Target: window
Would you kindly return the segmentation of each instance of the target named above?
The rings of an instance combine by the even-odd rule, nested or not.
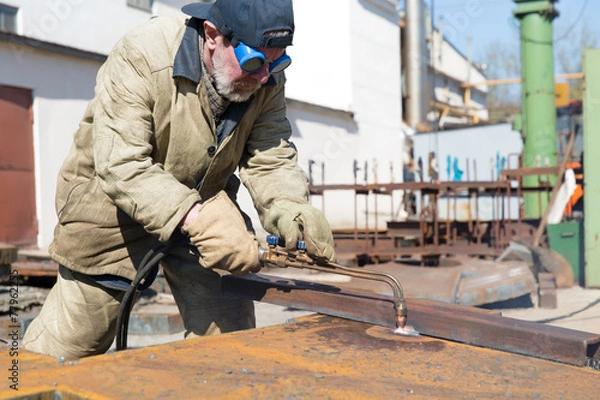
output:
[[[6,31],[16,33],[16,17],[18,9],[16,8],[1,4],[0,5],[0,31]]]
[[[127,5],[136,8],[140,9],[145,11],[152,12],[152,10],[153,0],[127,0]]]

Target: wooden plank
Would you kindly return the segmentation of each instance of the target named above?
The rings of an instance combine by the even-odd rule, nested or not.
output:
[[[0,243],[0,265],[9,265],[17,260],[18,250],[16,246],[5,243]]]

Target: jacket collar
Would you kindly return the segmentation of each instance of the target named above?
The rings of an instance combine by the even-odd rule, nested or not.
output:
[[[186,26],[182,41],[174,59],[173,74],[173,78],[178,77],[183,77],[198,84],[200,81],[202,74],[199,37],[200,34],[199,29],[201,26],[201,21],[195,18],[190,18],[186,24]]]

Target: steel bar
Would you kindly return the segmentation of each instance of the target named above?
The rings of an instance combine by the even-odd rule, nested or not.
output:
[[[598,364],[600,356],[600,336],[594,334],[493,315],[488,312],[470,307],[444,303],[425,299],[407,298],[408,323],[416,328],[421,334],[442,339],[579,366]],[[311,283],[268,276],[258,274],[241,277],[223,276],[222,291],[264,302],[313,311],[318,313],[391,327],[395,327],[396,316],[394,310],[392,297],[373,293],[344,290],[335,286]]]
[[[559,166],[549,166],[547,167],[521,167],[514,169],[505,169],[501,171],[501,179],[514,180],[527,176],[536,176],[548,174],[553,175],[557,175],[559,172]]]
[[[382,246],[378,249],[372,249],[367,253],[365,247],[352,247],[346,244],[344,239],[336,238],[336,244],[339,244],[340,249],[339,253],[344,254],[348,254],[351,252],[358,255],[367,255],[373,257],[377,257],[381,260],[390,260],[404,256],[420,255],[423,256],[433,256],[447,254],[459,254],[496,257],[501,255],[505,249],[493,248],[485,244],[471,244],[441,245],[437,246],[433,245],[426,245],[410,247],[401,247],[387,248]],[[394,243],[391,239],[389,243]]]
[[[557,172],[555,167],[538,167],[501,170],[499,180],[492,181],[400,182],[380,183],[368,184],[366,178],[363,184],[357,184],[357,164],[355,163],[354,185],[342,184],[311,186],[311,193],[321,195],[327,190],[352,190],[354,194],[354,238],[352,247],[338,233],[335,243],[343,250],[339,252],[360,264],[385,262],[395,258],[419,254],[423,265],[436,263],[436,258],[444,254],[466,254],[493,257],[499,255],[506,246],[514,237],[525,239],[532,234],[527,229],[528,224],[522,221],[522,209],[518,213],[518,224],[513,228],[510,211],[512,198],[514,192],[511,186],[514,180],[520,181],[516,191],[517,198],[521,198],[524,193],[533,191],[540,193],[552,190],[547,184],[540,184],[535,187],[522,187],[523,176],[531,176],[543,174],[551,175]],[[392,195],[395,190],[419,191],[420,209],[414,221],[388,221],[387,231],[380,233],[377,224],[378,215],[377,200],[378,195],[383,193]],[[489,222],[485,216],[480,215],[480,206],[479,201],[481,196],[489,196],[492,203],[493,217]],[[358,229],[358,207],[357,198],[360,194],[365,196],[365,225],[363,229]],[[375,194],[375,231],[369,229],[369,194]],[[458,199],[459,193],[467,194],[468,206],[466,218],[457,216],[460,209]],[[446,207],[445,220],[439,217],[444,215],[438,207],[442,195],[446,197]],[[454,197],[454,213],[451,218],[451,198]],[[399,231],[405,232],[413,231],[402,236]]]
[[[507,175],[507,180],[489,181],[453,181],[449,182],[443,181],[438,183],[432,182],[405,182],[370,184],[336,184],[314,185],[309,186],[309,190],[311,194],[322,195],[324,191],[354,191],[359,194],[367,194],[370,192],[385,192],[389,193],[396,190],[401,190],[422,191],[427,194],[448,191],[473,191],[494,193],[498,190],[507,191],[510,184],[509,180],[516,180],[523,175],[536,175],[548,173],[554,173],[556,169],[546,168],[536,168],[534,172],[523,173],[517,176]],[[546,183],[542,187],[532,186],[525,186],[521,189],[528,191],[548,191],[551,186]],[[512,171],[502,170],[502,174]]]
[[[396,316],[393,297],[366,292],[360,293],[347,291],[335,286],[276,277],[258,274],[241,277],[227,276],[222,277],[222,292],[229,293],[267,303],[313,311],[321,314],[339,317],[395,328],[396,324]]]
[[[492,86],[522,83],[522,78],[518,78],[511,78],[501,79],[489,80],[478,82],[473,82],[461,83],[460,88],[467,88],[481,86]],[[574,72],[576,73],[557,74],[553,77],[556,81],[561,80],[567,80],[572,79],[576,80],[585,78],[583,72]]]

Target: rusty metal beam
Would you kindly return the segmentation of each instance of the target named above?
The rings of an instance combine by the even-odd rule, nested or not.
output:
[[[379,296],[367,292],[363,293],[349,292],[334,286],[262,275],[254,274],[242,277],[224,276],[222,280],[222,291],[262,302],[312,311],[326,315],[339,317],[396,328],[396,317],[393,296]],[[365,312],[367,305],[369,312]]]
[[[523,167],[515,169],[507,169],[501,170],[500,174],[503,179],[519,179],[526,176],[543,175],[555,175],[559,174],[559,166],[549,166],[547,167]]]
[[[482,255],[494,257],[498,257],[503,253],[504,249],[490,247],[488,244],[475,244],[439,245],[427,244],[423,246],[403,247],[392,247],[391,245],[387,248],[382,246],[372,249],[366,249],[364,243],[359,243],[355,246],[350,239],[346,239],[347,244],[345,247],[344,239],[336,238],[338,244],[341,249],[338,253],[354,253],[360,255],[368,255],[374,258],[390,260],[403,256],[416,255],[427,256],[451,254]]]
[[[353,190],[359,193],[366,194],[370,192],[376,192],[382,194],[388,193],[397,190],[411,190],[415,191],[419,190],[428,193],[435,193],[447,191],[479,191],[483,192],[488,191],[508,190],[511,183],[504,181],[474,181],[470,182],[460,181],[443,181],[438,183],[426,182],[409,182],[387,183],[361,184],[336,184],[310,185],[310,190],[311,194],[321,194],[325,191],[336,190],[343,190],[348,191]]]
[[[591,365],[600,366],[600,336],[593,334],[494,315],[476,308],[444,303],[426,299],[407,298],[408,322],[424,335],[492,349],[504,351],[579,366]],[[308,310],[323,314],[395,328],[395,314],[392,297],[373,293],[344,290],[338,287],[262,275],[258,274],[241,277],[227,276],[223,278],[223,291],[265,302]]]
[[[556,175],[558,171],[558,167],[527,167],[529,168],[510,169],[501,171],[502,180],[492,181],[442,181],[437,183],[429,182],[417,182],[413,181],[409,182],[387,183],[359,184],[334,184],[310,185],[309,189],[311,194],[316,195],[321,195],[326,191],[354,191],[360,194],[378,193],[379,194],[388,194],[396,190],[401,190],[422,191],[423,193],[436,194],[442,192],[458,192],[463,191],[472,192],[507,193],[510,189],[510,180],[516,180],[524,176],[537,175]],[[520,189],[534,191],[547,190],[547,187],[540,188],[536,187],[523,187]]]

